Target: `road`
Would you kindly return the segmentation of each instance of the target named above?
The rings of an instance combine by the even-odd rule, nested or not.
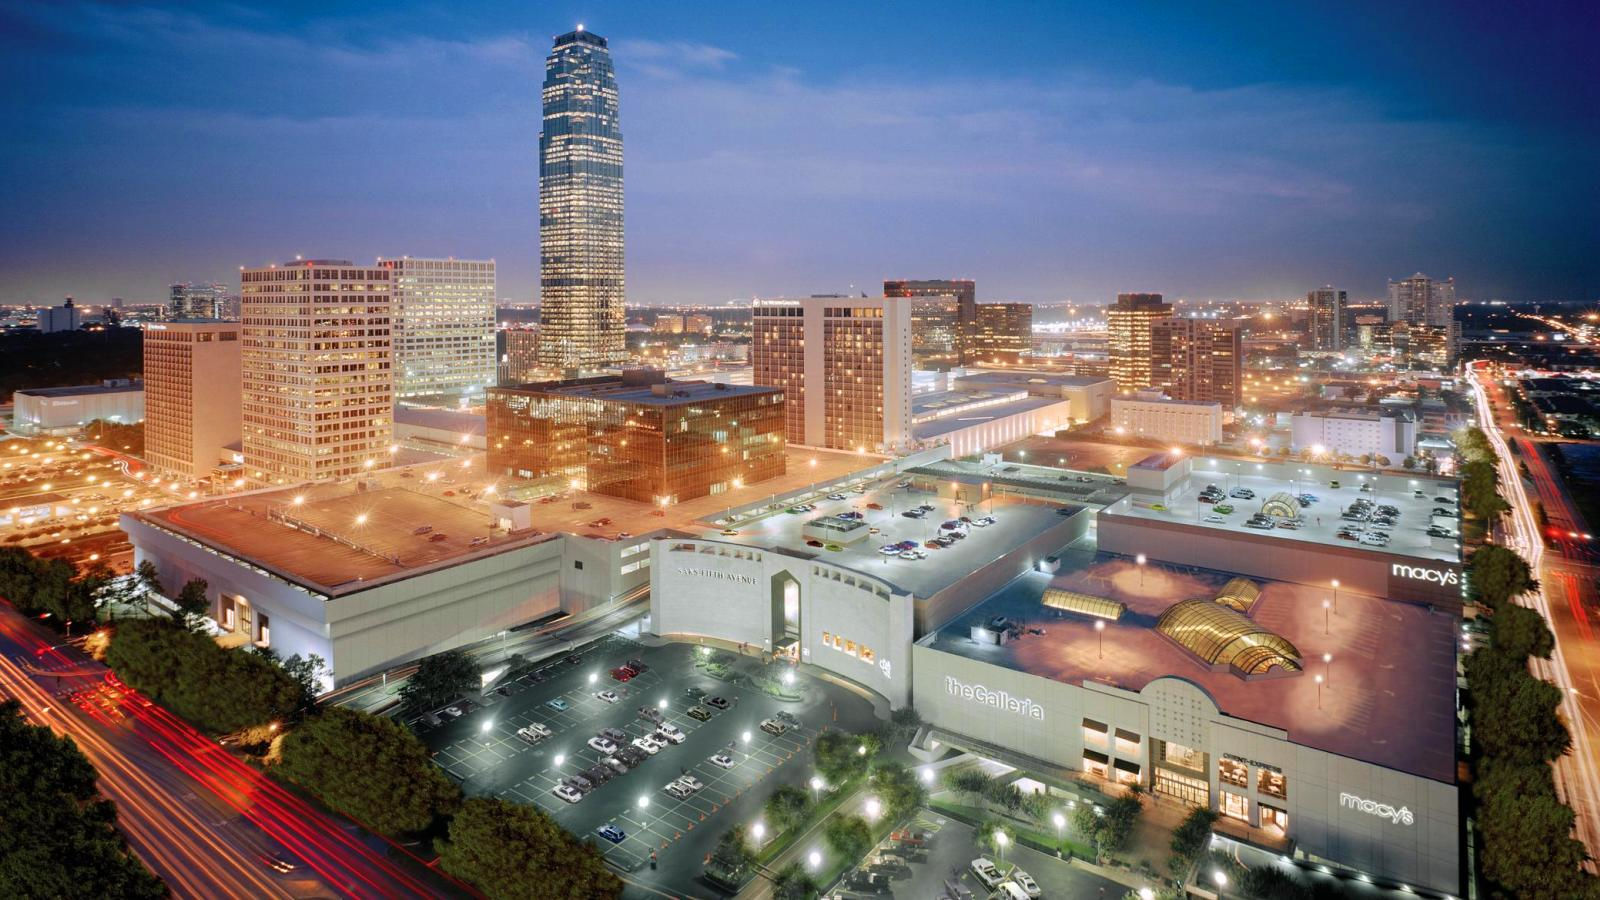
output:
[[[1502,433],[1502,420],[1509,415],[1509,404],[1499,405],[1504,416],[1497,418],[1484,384],[1488,379],[1476,364],[1468,369],[1480,421],[1499,458],[1502,488],[1511,507],[1506,530],[1512,546],[1525,557],[1540,580],[1540,589],[1518,599],[1544,615],[1557,639],[1550,660],[1532,659],[1533,673],[1558,685],[1565,692],[1560,710],[1572,733],[1573,750],[1554,765],[1557,792],[1576,812],[1575,833],[1593,856],[1600,852],[1600,749],[1591,738],[1600,727],[1600,646],[1596,645],[1588,611],[1594,599],[1583,594],[1592,591],[1596,572],[1581,556],[1574,559],[1560,553],[1548,554],[1523,479]],[[1567,504],[1563,487],[1545,471],[1543,483]],[[1543,464],[1538,454],[1524,454],[1537,483]],[[1554,523],[1557,511],[1545,506]]]
[[[461,896],[469,892],[389,843],[363,834],[356,826],[318,811],[177,718],[118,683],[109,671],[68,645],[52,645],[53,636],[6,606],[0,606],[0,692],[19,701],[30,721],[72,738],[99,772],[101,790],[118,805],[118,823],[136,854],[180,897],[364,897]],[[296,867],[289,873],[276,873],[270,862],[281,858]]]

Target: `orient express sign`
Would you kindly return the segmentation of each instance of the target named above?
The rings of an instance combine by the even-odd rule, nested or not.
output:
[[[697,568],[686,568],[680,567],[676,570],[679,575],[733,582],[738,584],[757,585],[758,581],[755,577],[718,571],[713,569]]]
[[[1371,815],[1390,820],[1396,824],[1411,826],[1414,822],[1414,816],[1408,808],[1403,806],[1397,809],[1391,805],[1381,803],[1346,793],[1340,792],[1340,805]]]
[[[1045,718],[1043,708],[1028,698],[1017,698],[1002,690],[998,691],[991,690],[980,684],[966,684],[949,675],[945,679],[948,693],[954,696],[999,709],[1032,719],[1041,721]]]

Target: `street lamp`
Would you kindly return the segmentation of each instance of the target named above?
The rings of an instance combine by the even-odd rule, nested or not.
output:
[[[1099,637],[1099,658],[1103,660],[1103,635],[1105,628],[1105,624],[1104,620],[1095,620],[1094,627]]]
[[[932,769],[928,767],[923,767],[921,770],[921,778],[924,783],[931,784],[934,780],[934,774]]]
[[[1228,877],[1220,870],[1213,870],[1213,879],[1219,890],[1219,893],[1228,886]]]
[[[1154,900],[1154,891],[1149,887],[1143,887],[1139,889],[1138,894],[1140,900]]]
[[[758,847],[762,844],[765,831],[764,823],[758,822],[752,825],[751,832],[756,842]]]
[[[866,801],[865,808],[866,816],[869,821],[875,821],[881,813],[881,803],[877,797],[871,797]]]
[[[1336,578],[1331,580],[1331,584],[1333,589],[1333,602],[1334,610],[1337,611],[1337,593],[1340,586],[1340,581]]]
[[[1331,662],[1332,658],[1331,653],[1324,653],[1321,658],[1325,664],[1325,680],[1331,690]]]
[[[1000,857],[1002,864],[1004,861],[1004,857],[1005,847],[1009,844],[1009,839],[1005,832],[997,830],[994,835],[996,844],[998,848]]]
[[[1058,845],[1060,844],[1062,837],[1062,833],[1065,823],[1065,817],[1061,812],[1057,811],[1052,814],[1052,821],[1057,832]],[[1059,856],[1062,849],[1058,846],[1057,850]]]
[[[811,850],[807,857],[807,863],[809,868],[814,870],[820,866],[822,859],[820,852],[816,850]]]
[[[1147,561],[1147,557],[1142,553],[1136,555],[1135,559],[1136,563],[1139,567],[1140,585],[1142,591],[1143,586],[1143,577],[1144,567]]]
[[[1318,705],[1319,711],[1322,707],[1322,688],[1324,681],[1323,675],[1314,675],[1314,681],[1317,687]]]
[[[1327,599],[1321,603],[1325,613],[1325,635],[1329,635],[1329,619],[1330,603]]]
[[[645,811],[649,807],[650,801],[649,796],[640,796],[637,804],[640,811],[641,823],[641,828],[647,828],[647,824],[645,820]]]
[[[588,681],[591,685],[596,683],[598,679],[598,673],[592,671],[588,676]]]
[[[553,762],[555,766],[559,767],[559,766],[563,765],[566,759],[565,754],[558,754],[555,755]]]
[[[819,776],[814,776],[809,780],[809,785],[814,793],[814,801],[824,785],[823,779]]]

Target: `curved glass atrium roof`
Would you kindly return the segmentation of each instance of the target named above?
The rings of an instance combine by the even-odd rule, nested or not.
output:
[[[1288,492],[1279,492],[1274,494],[1265,501],[1262,508],[1262,513],[1269,516],[1285,518],[1296,518],[1300,513],[1301,508],[1297,499]]]
[[[1162,614],[1156,625],[1158,631],[1176,642],[1211,666],[1228,666],[1245,675],[1262,675],[1276,665],[1288,672],[1301,671],[1300,653],[1292,643],[1260,626],[1251,619],[1223,604],[1205,599],[1191,599],[1173,605]]]
[[[1260,597],[1261,587],[1246,577],[1235,577],[1225,584],[1215,599],[1216,602],[1242,613],[1247,613]]]

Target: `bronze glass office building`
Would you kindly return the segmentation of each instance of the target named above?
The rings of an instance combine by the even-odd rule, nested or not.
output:
[[[668,381],[659,372],[625,374],[490,389],[487,397],[488,471],[550,491],[572,488],[653,504],[669,504],[724,492],[785,473],[784,427],[785,397],[781,388]]]

